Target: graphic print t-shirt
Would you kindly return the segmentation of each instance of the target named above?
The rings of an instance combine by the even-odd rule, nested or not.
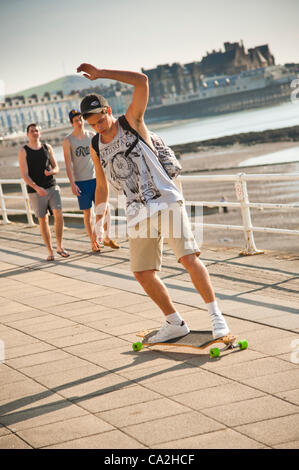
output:
[[[70,134],[67,138],[69,139],[71,146],[71,155],[75,180],[76,181],[84,181],[96,178],[95,177],[95,172],[93,162],[90,156],[90,150],[89,146],[94,133],[87,131],[85,133],[86,136],[85,139],[77,139]]]
[[[145,143],[140,140],[131,152],[126,157],[125,152],[137,138],[128,131],[125,131],[118,123],[118,131],[114,139],[107,144],[102,144],[99,137],[99,156],[105,173],[108,180],[115,189],[124,193],[127,199],[127,215],[128,227],[133,226],[160,210],[166,209],[169,205],[176,201],[183,200],[182,194],[180,193],[175,184],[169,177],[160,163],[156,155]]]

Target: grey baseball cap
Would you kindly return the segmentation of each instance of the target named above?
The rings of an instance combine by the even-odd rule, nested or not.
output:
[[[93,114],[100,113],[106,108],[109,106],[108,102],[102,95],[94,94],[89,94],[84,97],[80,105],[81,113],[85,119],[89,114]]]

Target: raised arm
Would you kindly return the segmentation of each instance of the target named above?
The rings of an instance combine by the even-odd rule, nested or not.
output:
[[[77,68],[77,72],[84,72],[84,76],[90,80],[95,80],[101,78],[114,80],[134,86],[132,100],[126,112],[126,117],[132,127],[138,131],[143,129],[144,123],[144,114],[147,106],[149,93],[148,80],[147,76],[143,73],[127,71],[100,69],[90,64],[84,63]]]

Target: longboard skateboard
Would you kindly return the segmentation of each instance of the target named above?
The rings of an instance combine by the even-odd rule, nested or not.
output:
[[[214,339],[211,331],[198,331],[192,330],[186,335],[182,337],[171,339],[165,342],[152,343],[148,341],[158,330],[147,330],[136,334],[136,336],[142,338],[142,342],[135,342],[132,347],[134,351],[140,351],[145,346],[165,346],[174,345],[180,347],[188,347],[200,350],[204,350],[218,343],[224,344],[224,348],[221,350],[218,347],[210,348],[209,353],[211,358],[219,357],[222,350],[237,348],[242,350],[248,348],[248,343],[245,339],[237,342],[236,337],[229,334],[220,338]]]

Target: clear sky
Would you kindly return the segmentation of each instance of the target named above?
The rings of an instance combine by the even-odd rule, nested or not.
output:
[[[202,59],[206,52],[223,48],[224,41],[237,42],[243,40],[246,48],[268,43],[277,63],[299,62],[299,0],[125,0],[0,0],[0,80],[4,81],[6,93],[13,93],[75,72],[78,65],[82,62],[88,62],[103,68],[126,69],[139,71],[141,67],[152,68],[160,64],[178,62],[185,63]]]

